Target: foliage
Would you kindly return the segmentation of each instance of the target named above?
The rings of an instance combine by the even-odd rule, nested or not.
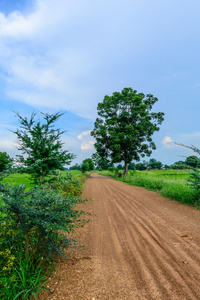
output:
[[[10,156],[5,152],[0,152],[0,172],[3,172],[6,168],[8,164],[12,162],[12,160]]]
[[[195,156],[189,156],[186,160],[185,162],[189,163],[190,167],[192,170],[190,173],[190,178],[188,181],[189,184],[191,188],[192,188],[195,195],[196,204],[199,208],[200,204],[200,169],[199,171],[200,165],[200,159]],[[193,145],[189,146],[187,145],[175,143],[180,146],[182,146],[188,148],[192,150],[199,155],[200,155],[200,149],[199,149]]]
[[[159,130],[159,126],[164,119],[164,113],[154,113],[150,111],[155,103],[159,100],[150,94],[145,95],[129,88],[124,88],[121,93],[115,91],[112,96],[105,96],[103,102],[98,104],[97,108],[99,117],[95,120],[94,129],[90,134],[96,138],[95,148],[98,154],[104,159],[110,157],[113,164],[114,163],[124,161],[125,165],[125,174],[128,170],[128,164],[133,160],[139,160],[140,156],[151,155],[151,149],[157,149],[152,139],[152,136],[154,132]]]
[[[82,163],[81,167],[80,168],[81,172],[84,173],[88,171],[89,171],[89,164],[87,161],[86,163]]]
[[[197,159],[197,156],[193,155],[192,156],[188,156],[185,161],[185,164],[193,168],[197,168],[198,165],[200,165],[200,161],[198,157]]]
[[[76,164],[70,167],[69,169],[72,170],[80,170],[80,164],[79,166],[76,162]]]
[[[90,164],[89,165],[89,171],[91,171],[95,169],[93,161],[91,158],[89,158],[84,160],[83,159],[83,164],[86,163]]]
[[[171,164],[170,168],[178,170],[185,169],[187,169],[187,166],[184,161],[179,161],[175,162],[172,166]]]
[[[23,118],[19,113],[15,113],[20,123],[20,128],[13,132],[17,135],[19,146],[18,150],[23,151],[21,152],[27,156],[25,158],[21,155],[18,156],[20,163],[28,167],[26,171],[31,175],[35,183],[40,184],[44,182],[44,178],[53,170],[59,169],[63,169],[65,164],[69,164],[74,156],[61,148],[63,144],[60,139],[61,135],[65,132],[61,132],[60,129],[54,129],[54,123],[64,114],[56,113],[51,115],[47,114],[41,114],[44,116],[44,120],[43,124],[40,120],[36,121],[35,120],[36,113],[32,113],[30,120],[25,117]],[[37,165],[34,164],[37,162]]]
[[[135,170],[136,165],[134,164],[136,163],[130,162],[128,165],[128,169],[131,170]]]
[[[82,216],[87,213],[74,209],[78,203],[83,203],[87,200],[83,200],[79,197],[82,189],[83,175],[80,182],[72,178],[71,174],[58,172],[56,175],[57,180],[49,185],[37,186],[27,189],[25,185],[20,184],[14,186],[9,184],[5,179],[0,182],[1,205],[0,208],[0,299],[28,299],[32,294],[37,300],[37,294],[43,287],[45,277],[44,274],[44,267],[43,263],[59,254],[63,253],[63,250],[71,245],[76,246],[76,241],[68,238],[68,233],[74,231],[88,221],[84,221]],[[8,173],[1,174],[1,179],[8,174]]]
[[[107,170],[110,165],[111,167],[111,164],[110,164],[108,159],[104,157],[101,157],[98,153],[97,151],[96,153],[92,154],[92,159],[97,169],[102,168],[102,170]]]
[[[151,158],[149,161],[148,165],[150,168],[151,169],[160,169],[162,167],[162,163],[161,162],[156,160],[156,159]]]
[[[61,254],[63,249],[69,246],[70,242],[63,233],[63,236],[59,232],[60,229],[68,233],[72,231],[84,222],[80,217],[83,213],[83,211],[78,211],[74,209],[76,204],[82,202],[82,200],[75,197],[71,197],[67,198],[61,195],[59,191],[47,188],[33,188],[27,192],[24,185],[19,185],[14,187],[1,184],[0,186],[0,190],[3,194],[2,198],[4,205],[0,207],[0,212],[6,215],[0,218],[2,223],[5,219],[7,224],[8,230],[14,230],[17,234],[11,239],[24,243],[24,247],[28,256],[32,255],[35,256],[42,255],[52,256],[52,254]]]
[[[141,163],[137,163],[135,166],[135,169],[138,170],[146,170],[147,168],[147,164],[145,161]]]
[[[116,168],[114,167],[108,167],[108,171],[112,172],[113,173],[114,173]]]
[[[62,185],[61,188],[63,192],[64,195],[67,196],[76,197],[81,195],[83,188],[83,182],[82,184],[80,180],[74,180],[72,176],[72,174],[68,173],[67,172],[65,180]]]
[[[118,164],[117,167],[118,170],[123,170],[125,168],[120,164]],[[130,165],[130,164],[129,163],[129,165]]]
[[[1,272],[0,293],[0,298],[9,300],[24,299],[29,299],[32,295],[32,299],[36,299],[39,292],[44,289],[46,277],[44,274],[44,270],[40,260],[33,263],[33,259],[23,252],[22,247],[18,245],[18,249],[15,250],[17,254],[13,263],[13,267],[6,272]]]

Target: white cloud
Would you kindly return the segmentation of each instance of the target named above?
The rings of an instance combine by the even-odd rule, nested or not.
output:
[[[81,141],[82,142],[81,145],[81,151],[84,152],[93,152],[94,150],[94,142],[95,144],[93,137],[92,139],[90,135],[91,131],[90,129],[89,131],[85,131],[81,133],[81,134],[77,136],[77,139]]]
[[[81,150],[84,152],[93,152],[94,150],[94,141],[90,140],[90,141],[82,143],[81,146]]]
[[[167,136],[166,135],[162,141],[162,143],[166,149],[167,148],[175,147],[175,145],[172,145],[173,141],[171,137]]]
[[[91,134],[89,133],[91,132],[90,129],[89,131],[85,131],[83,132],[79,135],[76,137],[80,140],[83,141],[84,137],[85,137]]]

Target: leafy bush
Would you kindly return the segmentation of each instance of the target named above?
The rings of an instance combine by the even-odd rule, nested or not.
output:
[[[70,246],[78,246],[75,240],[68,237],[69,233],[75,231],[79,226],[83,226],[86,221],[81,217],[87,213],[80,211],[75,208],[78,203],[83,203],[87,200],[81,200],[80,195],[82,188],[82,183],[77,180],[73,180],[70,174],[63,175],[59,172],[56,182],[27,189],[25,185],[20,184],[15,186],[11,185],[7,182],[0,182],[0,193],[1,197],[0,214],[0,295],[0,299],[27,299],[31,295],[36,295],[42,287],[41,281],[45,279],[44,270],[41,265],[41,261],[47,261],[53,259],[56,255],[64,254],[64,249]],[[18,250],[20,244],[21,250]]]
[[[67,195],[73,197],[80,196],[82,192],[83,188],[83,182],[80,181],[82,180],[74,180],[71,173],[67,173],[65,179],[62,184],[61,187],[62,190],[64,195],[67,196]]]
[[[79,218],[84,212],[75,210],[74,208],[77,203],[84,202],[80,198],[63,196],[60,191],[46,188],[33,188],[27,192],[24,185],[19,185],[14,187],[1,185],[0,190],[3,194],[2,199],[4,201],[4,205],[0,207],[0,211],[6,215],[0,220],[8,222],[9,226],[8,230],[14,230],[16,233],[15,239],[24,242],[27,255],[45,255],[60,254],[62,249],[69,246],[70,242],[65,235],[60,235],[59,230],[65,231],[68,233],[72,231],[80,225],[82,225],[84,221]]]

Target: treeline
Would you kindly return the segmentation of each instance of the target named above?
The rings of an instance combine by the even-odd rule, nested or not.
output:
[[[139,163],[132,162],[128,164],[128,170],[158,170],[162,169],[171,170],[169,169],[176,170],[180,170],[184,169],[197,168],[200,164],[200,160],[197,156],[193,155],[194,156],[189,156],[183,161],[181,160],[174,163],[170,165],[162,163],[162,162],[152,158],[148,161],[143,160],[142,162],[137,162]],[[73,170],[80,170],[84,173],[86,171],[90,171],[95,169],[102,170],[110,170],[111,168],[115,168],[119,170],[119,171],[124,170],[124,165],[120,164],[115,164],[109,163],[105,161],[102,163],[95,163],[95,155],[93,155],[94,161],[90,158],[86,159],[81,163],[83,164],[75,164],[68,169]]]

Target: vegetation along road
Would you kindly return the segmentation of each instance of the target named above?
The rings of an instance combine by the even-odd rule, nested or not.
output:
[[[97,217],[91,217],[91,221],[78,231],[79,243],[85,246],[85,250],[72,250],[67,259],[60,263],[58,268],[48,284],[52,293],[47,299],[123,299],[200,299],[200,211],[193,208],[160,196],[156,193],[139,187],[130,186],[122,182],[116,181],[110,178],[94,174],[87,181],[83,196],[94,199],[90,202],[83,209],[97,215]]]

